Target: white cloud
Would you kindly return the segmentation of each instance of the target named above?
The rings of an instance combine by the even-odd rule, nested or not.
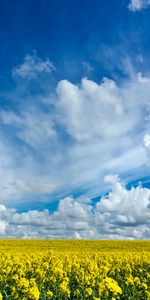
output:
[[[19,77],[25,79],[32,79],[36,78],[39,74],[43,73],[48,74],[50,73],[54,70],[54,66],[52,62],[48,59],[44,61],[39,58],[36,54],[32,55],[27,55],[25,56],[23,64],[22,64],[19,66],[13,68],[12,73],[13,77]]]
[[[150,190],[146,188],[139,186],[137,188],[133,188],[129,190],[122,186],[120,182],[116,182],[113,187],[112,192],[109,193],[107,197],[105,197],[96,205],[98,221],[99,219],[103,219],[104,224],[109,223],[108,236],[110,230],[110,234],[117,234],[116,237],[118,238],[120,233],[121,237],[134,238],[149,238],[148,229],[150,222]],[[136,229],[136,235],[134,234]]]
[[[71,136],[78,141],[87,141],[93,139],[101,139],[99,140],[118,138],[125,136],[134,130],[139,126],[139,122],[143,121],[144,113],[142,110],[144,104],[148,110],[149,108],[149,100],[148,91],[150,91],[150,79],[139,73],[137,76],[120,88],[114,81],[106,78],[99,84],[85,78],[82,80],[81,85],[75,85],[66,80],[59,82],[57,90],[59,98],[56,108],[59,117],[59,121],[64,127],[70,136]],[[141,101],[142,98],[143,104]]]
[[[113,184],[117,182],[118,180],[119,182],[119,176],[117,175],[108,175],[104,177],[105,182],[108,183],[106,182]]]
[[[30,193],[39,195],[40,194],[48,194],[53,192],[54,190],[55,192],[55,185],[50,182],[46,182],[45,179],[43,183],[41,179],[41,178],[36,177],[25,180],[20,180],[18,179],[15,184],[16,189],[21,192],[26,193]]]
[[[123,99],[120,95],[120,91],[118,87],[114,81],[104,78],[103,82],[100,85],[94,82],[86,79],[82,79],[81,86],[76,86],[72,84],[66,80],[60,82],[57,89],[59,97],[59,101],[57,105],[57,109],[59,113],[59,117],[63,124],[66,128],[67,132],[74,138],[79,141],[88,140],[94,138],[106,138],[120,136],[126,133],[131,130],[131,119],[128,123],[125,116],[126,114],[125,108],[123,104]],[[124,127],[121,126],[123,118],[124,120]],[[113,108],[113,114],[111,113]]]
[[[143,83],[148,84],[146,83],[150,84],[150,78],[148,77],[144,77],[142,73],[140,71],[137,75],[138,79],[139,82],[145,84]]]
[[[150,163],[150,135],[148,134],[145,135],[143,141],[144,139],[144,146],[147,154],[148,160],[148,166]]]
[[[147,133],[144,137],[144,144],[147,150],[148,148],[150,151],[150,135],[148,134]]]
[[[15,209],[8,209],[3,205],[0,206],[0,236],[27,238],[59,238],[92,239],[110,239],[146,239],[150,238],[149,230],[150,220],[150,190],[141,186],[128,190],[119,182],[114,183],[111,192],[96,203],[88,202],[84,202],[81,198],[76,199],[69,197],[60,200],[57,210],[51,214],[48,210],[39,211],[35,210],[21,213],[17,213]]]
[[[139,11],[146,8],[150,5],[150,0],[130,0],[129,7],[128,5],[129,10],[134,11]]]
[[[44,114],[35,108],[27,109],[24,111],[22,111],[19,116],[15,113],[10,111],[1,111],[0,118],[3,123],[3,124],[11,126],[13,125],[17,130],[17,134],[16,132],[17,137],[24,141],[31,146],[36,147],[40,146],[41,143],[42,145],[43,140],[49,139],[55,135],[55,131],[53,128],[53,123],[50,114]]]

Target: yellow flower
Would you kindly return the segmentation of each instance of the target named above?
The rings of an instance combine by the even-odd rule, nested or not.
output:
[[[19,277],[18,278],[18,274],[14,274],[12,277],[13,280],[18,281]]]
[[[31,287],[36,286],[36,282],[35,278],[31,278],[30,281],[30,286],[33,286]]]
[[[137,277],[134,278],[134,282],[136,285],[140,285],[140,279]]]
[[[93,292],[91,288],[86,288],[85,293],[86,291],[86,296],[88,297],[92,295]]]
[[[103,284],[107,287],[106,288],[115,294],[122,294],[122,290],[119,286],[117,282],[113,279],[109,277],[107,277],[103,280]]]
[[[49,290],[47,292],[47,296],[52,297],[53,296],[53,292]]]
[[[29,287],[29,283],[28,279],[24,278],[21,278],[19,282],[20,287],[27,288]]]
[[[127,285],[134,285],[134,280],[131,274],[130,275],[127,279],[126,282]]]
[[[142,283],[142,286],[146,291],[148,287],[146,283]]]
[[[29,299],[38,300],[39,298],[40,293],[39,292],[38,288],[35,286],[36,287],[31,287],[29,290]]]
[[[64,280],[60,285],[60,287],[61,291],[67,295],[68,296],[70,296],[70,290],[68,286],[68,282],[67,282]]]

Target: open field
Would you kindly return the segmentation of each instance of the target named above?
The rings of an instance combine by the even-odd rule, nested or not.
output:
[[[150,241],[78,241],[16,240],[0,240],[0,299],[31,299],[35,300],[42,299],[56,299],[60,300],[75,299],[87,299],[91,300],[106,299],[110,300],[120,299],[125,300],[129,299],[138,300],[150,299]]]

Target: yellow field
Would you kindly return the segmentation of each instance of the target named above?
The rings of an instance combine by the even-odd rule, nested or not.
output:
[[[150,241],[57,241],[43,241],[7,240],[0,240],[0,299],[31,299],[35,300],[42,299],[53,299],[57,300],[74,299],[90,299],[88,300],[108,299],[139,300],[150,299]]]

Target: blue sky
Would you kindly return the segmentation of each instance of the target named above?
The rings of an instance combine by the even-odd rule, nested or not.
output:
[[[150,13],[150,0],[143,0],[71,1],[56,0],[48,1],[8,1],[1,0],[0,21],[0,181],[0,235],[10,237],[77,238],[149,238],[148,228],[150,221],[149,201],[150,197],[150,124],[150,37],[149,33]]]

